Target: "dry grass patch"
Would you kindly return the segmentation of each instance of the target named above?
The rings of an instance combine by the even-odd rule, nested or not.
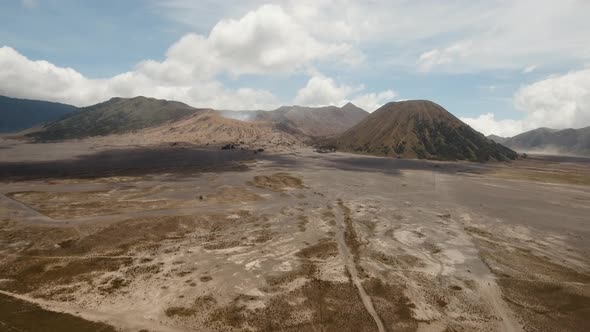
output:
[[[355,287],[351,282],[343,283],[333,282],[312,278],[302,286],[287,293],[272,296],[265,304],[265,308],[249,309],[247,303],[250,299],[246,297],[238,296],[229,304],[213,311],[209,317],[209,324],[222,330],[281,331],[326,331],[330,332],[353,331],[376,331],[375,323],[371,316],[367,313]]]
[[[279,192],[288,189],[299,189],[304,188],[303,181],[299,178],[292,175],[288,173],[276,173],[269,176],[255,176],[252,182],[248,183],[257,187],[271,190]]]
[[[372,298],[375,309],[389,331],[416,331],[418,322],[413,317],[413,310],[415,306],[411,301],[404,293],[405,288],[400,285],[386,283],[377,278],[371,278],[363,281],[363,286],[368,295]]]
[[[490,174],[503,179],[520,180],[534,181],[548,183],[557,183],[581,185],[590,185],[590,172],[586,169],[581,169],[576,171],[566,170],[548,170],[517,168],[503,168],[499,169],[496,169]]]
[[[133,211],[150,210],[172,208],[180,206],[181,202],[163,199],[143,199],[146,197],[171,191],[171,188],[159,186],[147,188],[130,188],[107,191],[65,192],[47,192],[35,191],[15,192],[6,195],[13,199],[30,206],[34,209],[54,219],[67,219],[90,216],[105,215],[120,213],[122,211]]]
[[[211,310],[216,305],[217,301],[212,295],[208,294],[203,296],[197,297],[193,303],[190,307],[185,307],[175,306],[167,308],[164,312],[169,317],[187,317],[194,316],[198,314],[202,314],[207,312]]]
[[[106,332],[116,332],[115,328],[104,323],[93,322],[68,314],[49,311],[44,309],[37,305],[0,294],[0,331],[16,331],[39,332],[53,331],[74,332],[93,332],[97,331]]]
[[[306,216],[301,215],[297,217],[298,223],[297,221],[298,230],[301,232],[305,232],[306,230],[306,226],[309,222],[309,218]]]
[[[325,259],[337,256],[339,252],[338,249],[337,243],[331,239],[326,238],[321,240],[316,244],[309,246],[298,251],[297,256],[301,258],[312,259]]]
[[[11,245],[1,248],[22,252],[26,251],[31,252],[37,252],[51,250],[55,250],[56,247],[67,247],[76,241],[79,235],[78,231],[73,227],[33,226],[23,226],[7,225],[4,227],[0,227],[0,241]]]
[[[479,247],[481,258],[496,276],[504,298],[518,317],[534,330],[547,331],[581,331],[587,327],[587,318],[590,313],[590,274],[587,270],[576,269],[558,263],[527,249],[522,249],[501,241],[489,233],[479,232],[476,240]]]
[[[266,275],[265,279],[267,283],[271,288],[268,290],[272,291],[277,289],[275,288],[293,281],[298,278],[308,278],[310,279],[315,277],[318,271],[317,266],[311,262],[305,260],[300,262],[299,266],[296,269],[276,275]]]
[[[171,317],[179,316],[182,317],[192,316],[197,314],[197,311],[193,308],[184,307],[180,307],[174,306],[176,307],[170,307],[166,309],[165,308],[165,312],[166,316]]]
[[[348,248],[353,256],[353,260],[355,264],[356,269],[358,272],[360,278],[364,278],[367,274],[360,264],[360,250],[363,244],[359,239],[354,226],[353,221],[351,217],[351,211],[339,198],[338,203],[344,214],[344,218],[345,228],[344,237],[345,243]]]
[[[126,287],[130,284],[130,280],[125,279],[120,277],[116,277],[111,279],[105,280],[105,284],[101,286],[98,287],[99,291],[104,294],[111,294],[116,292]]]
[[[0,270],[0,279],[8,279],[10,281],[3,284],[5,289],[21,293],[27,293],[45,286],[62,285],[67,285],[72,283],[81,281],[92,282],[92,278],[90,274],[116,271],[126,266],[130,266],[133,261],[131,258],[85,258],[68,260],[60,258],[47,259],[49,258],[20,257],[16,259],[5,263]]]
[[[262,197],[257,194],[242,187],[224,187],[216,193],[212,195],[205,196],[204,198],[207,202],[220,204],[239,203],[254,202],[262,200]]]
[[[397,268],[401,269],[405,269],[419,267],[424,267],[424,264],[418,257],[408,254],[388,255],[378,251],[373,251],[370,253],[370,257],[384,264]]]
[[[509,278],[499,278],[498,283],[503,291],[503,296],[510,306],[521,319],[525,320],[530,327],[538,331],[582,331],[588,329],[588,316],[590,313],[590,297],[587,290],[584,294],[575,288],[566,286],[557,282],[548,282],[521,280]]]

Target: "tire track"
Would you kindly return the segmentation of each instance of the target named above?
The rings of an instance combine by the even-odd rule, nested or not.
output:
[[[373,318],[377,326],[379,332],[386,332],[385,326],[374,308],[371,298],[366,292],[363,287],[356,268],[355,258],[347,244],[345,238],[345,234],[349,226],[345,221],[346,216],[349,212],[342,202],[343,201],[339,201],[338,205],[342,208],[342,213],[335,213],[338,227],[338,231],[336,236],[336,240],[338,244],[340,254],[342,255],[347,269],[353,283],[357,289],[360,297],[366,310]]]

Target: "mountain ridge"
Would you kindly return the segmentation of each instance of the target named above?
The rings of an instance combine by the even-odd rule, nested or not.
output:
[[[256,120],[269,121],[280,123],[287,129],[294,131],[300,131],[302,135],[313,137],[329,136],[340,133],[356,124],[370,114],[350,102],[342,107],[333,106],[313,107],[308,107],[295,105],[289,106],[283,106],[275,110],[268,112],[259,112],[256,116]]]
[[[179,102],[138,96],[131,98],[125,98],[115,97],[101,103],[81,108],[75,113],[47,125],[42,130],[26,135],[35,139],[43,141],[70,139],[118,134],[160,125],[166,122],[178,120],[200,110]]]
[[[556,154],[590,156],[590,126],[577,129],[570,128],[562,129],[555,129],[543,127],[535,129],[510,137],[500,137],[505,145],[521,152],[548,154]]]
[[[283,132],[285,137],[298,137],[298,139],[337,134],[347,129],[368,115],[367,112],[350,103],[342,107],[330,106],[316,108],[299,106],[283,106],[273,111],[221,111],[205,108],[195,108],[180,102],[138,96],[131,98],[114,97],[106,101],[79,109],[74,113],[25,135],[38,141],[50,141],[125,134],[136,131],[143,131],[168,125],[173,126],[176,122],[185,120],[193,117],[192,121],[200,122],[191,124],[185,122],[181,125],[193,128],[199,127],[207,131],[201,124],[204,118],[193,118],[194,115],[203,112],[214,112],[222,117],[229,118],[239,122],[224,121],[217,117],[208,117],[216,121],[210,126],[225,125],[219,129],[223,131],[226,138],[230,127],[235,131],[235,139],[240,139],[249,129],[251,133],[261,130],[266,134],[254,136],[261,137],[269,137],[267,131],[270,129]],[[204,133],[197,133],[193,130],[194,137],[204,137],[209,135]],[[250,122],[265,123],[273,124],[252,126]],[[166,131],[160,130],[161,134]]]

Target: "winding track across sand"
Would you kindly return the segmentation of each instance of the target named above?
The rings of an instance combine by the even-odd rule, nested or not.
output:
[[[513,318],[510,311],[505,302],[502,298],[502,294],[500,289],[491,276],[488,280],[484,279],[477,280],[478,288],[483,296],[492,308],[494,313],[500,318],[499,324],[502,331],[513,332],[519,332],[523,331],[520,325]]]
[[[338,231],[336,237],[340,253],[342,254],[346,267],[350,274],[352,282],[358,290],[359,295],[367,312],[372,316],[377,326],[379,332],[385,332],[386,330],[379,316],[375,310],[371,299],[364,289],[358,275],[351,252],[345,241],[345,223],[343,213],[335,213],[338,226]]]

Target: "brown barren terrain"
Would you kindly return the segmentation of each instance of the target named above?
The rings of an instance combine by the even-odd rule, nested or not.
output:
[[[588,219],[590,212],[590,168],[587,160],[535,156],[510,163],[441,162],[371,157],[340,153],[320,154],[300,148],[290,153],[260,153],[191,146],[174,146],[110,148],[98,145],[96,151],[61,150],[66,143],[31,144],[11,141],[5,149],[13,159],[0,161],[0,330],[15,331],[63,330],[68,331],[537,331],[581,331],[587,329],[590,310],[590,225]],[[53,157],[30,160],[20,157],[35,148],[56,149]],[[31,325],[33,315],[39,324]]]

